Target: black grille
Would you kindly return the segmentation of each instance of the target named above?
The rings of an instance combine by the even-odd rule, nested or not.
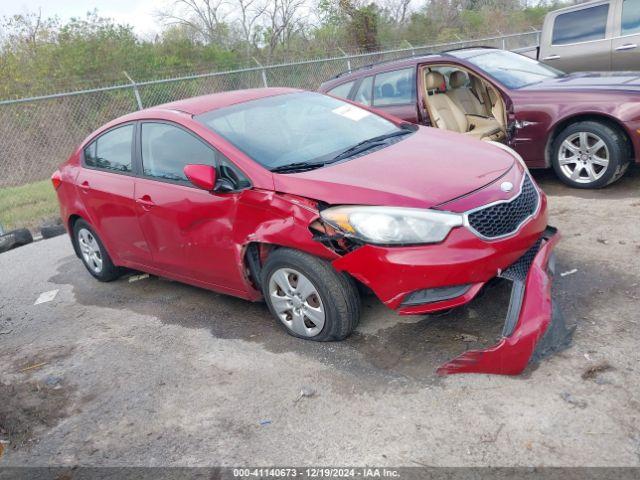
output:
[[[520,194],[509,202],[499,203],[473,212],[468,215],[469,225],[478,233],[487,238],[496,238],[506,236],[515,232],[523,222],[535,212],[538,206],[539,196],[537,191],[528,175],[526,175],[524,180]]]
[[[541,238],[515,262],[503,271],[500,276],[513,281],[520,281],[524,282],[528,274],[530,268],[536,255],[540,249],[542,242]]]

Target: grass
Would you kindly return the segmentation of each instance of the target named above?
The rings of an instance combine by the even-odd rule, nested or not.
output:
[[[32,229],[36,228],[45,220],[53,219],[60,215],[56,195],[50,180],[48,179],[16,187],[8,187],[0,188],[0,222],[3,226],[5,231],[24,227]]]

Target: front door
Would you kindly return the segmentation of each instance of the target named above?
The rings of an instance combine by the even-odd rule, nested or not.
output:
[[[239,272],[233,234],[234,220],[239,199],[242,193],[212,193],[197,188],[189,183],[183,172],[184,166],[188,164],[205,164],[219,167],[221,161],[227,161],[219,153],[194,134],[173,124],[160,122],[143,122],[141,126],[140,149],[142,168],[142,176],[136,180],[135,192],[140,224],[150,247],[155,266],[173,277],[194,283],[218,286],[239,290],[244,288]]]

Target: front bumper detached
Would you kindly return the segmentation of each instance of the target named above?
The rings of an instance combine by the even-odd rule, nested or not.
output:
[[[551,288],[554,266],[554,259],[552,251],[560,237],[555,228],[548,227],[540,240],[517,261],[501,273],[500,277],[509,280],[513,283],[510,303],[500,342],[494,346],[484,350],[470,350],[439,367],[437,373],[441,375],[459,373],[481,373],[515,375],[520,374],[531,361],[536,362],[542,358],[567,347],[571,340],[574,328],[568,329],[560,311],[552,301]]]

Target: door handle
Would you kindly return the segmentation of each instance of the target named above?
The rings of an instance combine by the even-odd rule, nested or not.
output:
[[[143,209],[149,209],[154,206],[155,206],[155,204],[151,199],[149,195],[145,195],[141,197],[137,199],[136,198],[136,203],[140,204],[141,205]]]
[[[616,51],[622,51],[629,50],[637,48],[637,44],[626,44],[619,47],[615,48]]]
[[[558,55],[551,55],[544,58],[543,57],[543,61],[546,60],[554,60],[562,58]]]
[[[88,193],[88,192],[90,188],[89,182],[85,180],[79,185],[83,193]]]

